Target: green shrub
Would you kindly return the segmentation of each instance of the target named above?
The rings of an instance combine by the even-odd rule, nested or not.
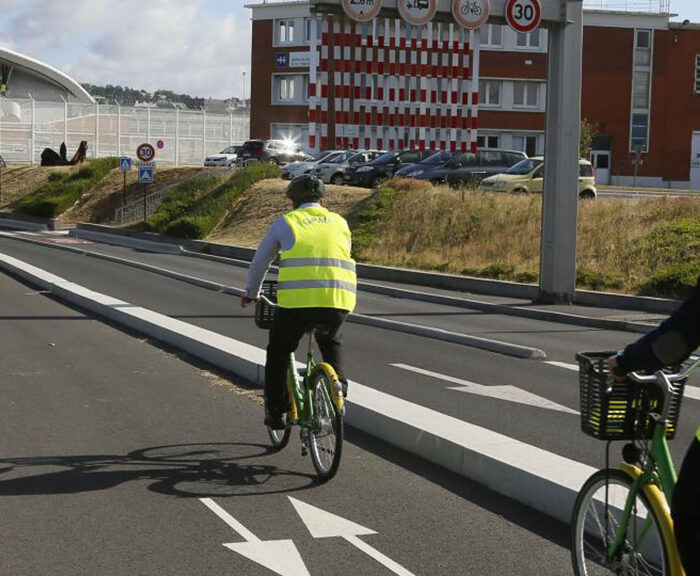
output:
[[[515,274],[514,279],[516,282],[525,283],[536,283],[539,278],[539,273],[527,270]]]
[[[349,224],[352,230],[352,251],[354,259],[361,259],[362,251],[372,245],[378,236],[381,224],[391,210],[397,190],[391,185],[401,180],[390,180],[373,193],[371,197],[364,203],[362,209],[349,220]]]
[[[643,292],[652,295],[670,298],[683,299],[688,295],[691,289],[695,286],[700,274],[700,258],[694,261],[675,265],[662,270],[653,275],[649,283],[644,287]]]
[[[55,172],[50,175],[47,183],[35,193],[22,199],[17,206],[17,212],[44,218],[55,218],[73,205],[82,195],[88,191],[118,165],[118,158],[102,158],[94,160],[74,171],[66,173]]]
[[[187,214],[200,198],[214,190],[222,181],[222,175],[200,175],[182,182],[170,190],[155,212],[147,221],[147,225],[151,230],[163,231],[167,225],[178,218]]]
[[[483,268],[478,272],[478,276],[488,278],[503,280],[509,280],[513,278],[515,274],[515,269],[513,265],[496,262],[498,263],[491,264]]]
[[[213,189],[210,193],[203,195],[188,209],[186,214],[164,225],[163,232],[168,235],[188,239],[202,239],[209,235],[225,215],[239,196],[257,182],[264,179],[280,177],[280,170],[276,165],[267,163],[259,163],[236,171],[229,179]]]
[[[608,273],[596,272],[584,269],[577,270],[576,279],[577,286],[594,290],[620,289],[623,284],[623,278],[619,275]]]

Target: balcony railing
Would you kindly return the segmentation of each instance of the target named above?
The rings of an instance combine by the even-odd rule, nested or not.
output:
[[[670,11],[670,0],[584,0],[584,8],[591,10],[634,12],[643,12],[663,14],[668,14]]]

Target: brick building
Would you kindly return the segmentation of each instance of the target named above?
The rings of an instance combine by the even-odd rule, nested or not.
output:
[[[638,168],[638,185],[680,188],[685,187],[700,188],[700,25],[670,22],[668,14],[600,11],[587,11],[584,16],[583,96],[582,116],[597,127],[592,157],[600,184],[631,184],[635,170],[635,150],[642,149],[642,161]],[[517,34],[507,26],[487,24],[479,31],[480,49],[478,146],[485,148],[504,148],[522,150],[531,155],[543,153],[547,75],[547,31],[543,29],[527,34]],[[309,3],[305,1],[268,2],[250,5],[253,20],[251,98],[251,138],[293,138],[308,146],[309,78],[311,32]]]

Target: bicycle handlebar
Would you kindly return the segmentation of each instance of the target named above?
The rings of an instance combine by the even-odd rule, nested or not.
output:
[[[266,303],[268,305],[274,308],[278,307],[277,306],[277,304],[268,299],[264,294],[260,294],[259,297],[259,299]]]
[[[659,381],[659,376],[661,373],[668,382],[676,382],[682,380],[688,376],[696,367],[700,365],[700,356],[690,356],[689,358],[690,362],[679,372],[672,374],[667,374],[660,370],[651,375],[643,375],[637,372],[631,372],[627,375],[634,381],[640,383],[650,383]]]

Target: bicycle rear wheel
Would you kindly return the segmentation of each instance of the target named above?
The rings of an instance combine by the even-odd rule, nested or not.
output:
[[[340,464],[344,429],[343,424],[343,417],[332,400],[332,390],[333,382],[338,379],[332,368],[326,364],[319,364],[314,369],[309,380],[309,386],[312,392],[312,397],[314,412],[314,425],[308,429],[308,438],[312,461],[318,475],[323,480],[330,480],[337,472]]]
[[[633,484],[632,479],[622,471],[611,469],[598,471],[590,477],[579,493],[574,508],[572,522],[572,544],[571,548],[574,571],[577,576],[621,575],[630,576],[668,576],[670,572],[667,550],[662,536],[661,523],[643,491],[637,493],[624,541],[617,556],[611,559],[607,559],[607,547],[614,539],[620,524],[626,500]]]

